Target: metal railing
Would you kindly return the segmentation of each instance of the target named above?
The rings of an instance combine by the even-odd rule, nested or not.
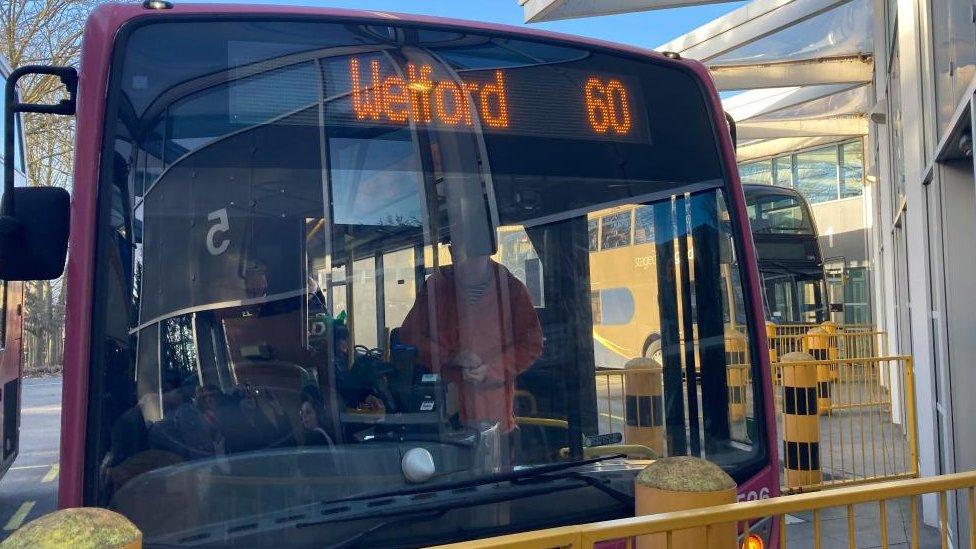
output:
[[[837,331],[843,333],[857,333],[878,331],[874,324],[836,324],[832,322],[825,323],[809,323],[787,324],[767,324],[775,330],[775,335],[780,336],[801,335],[805,334],[812,328],[828,325]]]
[[[807,425],[819,430],[814,434],[820,448],[804,447],[811,454],[800,460],[809,463],[818,462],[822,473],[819,482],[788,483],[784,474],[784,491],[794,492],[848,484],[857,484],[891,479],[916,477],[918,473],[917,457],[916,406],[913,376],[913,362],[910,356],[882,357],[774,363],[772,368],[779,440],[793,440],[786,431],[791,416],[787,413],[797,410],[797,391],[785,384],[786,377],[793,379],[799,369],[808,369],[817,382],[817,418]]]
[[[774,383],[775,423],[779,442],[783,488],[786,493],[917,476],[917,443],[913,364],[910,356],[895,356],[778,363],[771,364]],[[667,455],[662,402],[663,385],[661,367],[623,369],[596,372],[597,411],[600,432],[623,432],[625,443],[644,445],[661,455]],[[818,391],[817,410],[806,422],[808,432],[799,438],[787,435],[788,411],[796,409],[796,391],[783,385],[784,375],[800,369],[810,369]],[[751,385],[747,368],[740,364],[729,364],[727,368],[729,384],[729,419],[739,428],[752,416]],[[806,454],[798,456],[800,463],[815,464],[815,475],[786,475],[791,451]],[[816,441],[816,445],[787,445],[790,440]],[[642,401],[648,410],[641,411]]]
[[[817,358],[829,359],[834,358],[860,358],[882,356],[886,354],[888,342],[887,333],[880,331],[859,331],[816,334],[786,334],[768,335],[767,338],[772,357],[780,358],[791,352],[806,352],[812,354]]]
[[[716,533],[723,525],[738,524],[740,535],[747,536],[754,521],[768,517],[779,517],[778,548],[783,549],[791,546],[817,549],[841,547],[880,547],[886,549],[894,545],[920,548],[923,539],[944,549],[967,546],[976,549],[976,484],[976,471],[924,478],[895,481],[702,508],[698,509],[562,527],[470,541],[443,547],[540,549],[547,548],[589,549],[599,543],[623,540],[628,547],[632,547],[634,538],[656,534],[661,538],[660,549],[672,549],[677,532],[704,530],[705,547],[733,548],[737,543],[711,544]],[[933,494],[938,502],[938,527],[928,527],[920,523],[919,495]],[[902,538],[897,529],[894,507],[902,505],[907,497],[909,522]],[[803,532],[789,532],[787,517],[809,515],[812,526]],[[971,524],[967,532],[956,524]],[[858,511],[871,510],[858,520]],[[874,540],[865,540],[868,530]],[[950,502],[954,505],[955,513],[950,513]]]

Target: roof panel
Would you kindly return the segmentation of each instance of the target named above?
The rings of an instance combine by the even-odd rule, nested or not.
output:
[[[872,104],[869,86],[861,86],[856,88],[840,92],[792,106],[771,111],[755,117],[750,120],[759,121],[766,120],[770,121],[787,119],[800,120],[838,116],[864,114],[869,111]]]
[[[873,49],[872,15],[873,9],[871,0],[854,0],[845,4],[783,29],[778,32],[747,43],[709,60],[708,65],[730,65],[802,60],[872,53]]]

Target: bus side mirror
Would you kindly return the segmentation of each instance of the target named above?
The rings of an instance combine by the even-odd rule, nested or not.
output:
[[[78,74],[75,68],[37,65],[20,67],[12,71],[7,79],[4,91],[5,112],[3,121],[4,143],[3,196],[0,206],[0,279],[15,281],[44,280],[60,277],[64,269],[69,229],[70,197],[66,190],[52,187],[14,187],[14,129],[17,113],[26,112],[42,114],[73,116],[76,111]],[[68,97],[53,104],[20,103],[17,93],[17,81],[27,75],[57,76],[66,89]]]
[[[59,277],[64,270],[69,232],[70,208],[70,195],[65,189],[54,187],[18,187],[13,189],[13,197],[16,204],[16,214],[12,216],[0,216],[0,279],[10,281],[48,280]],[[5,202],[9,195],[4,195]]]

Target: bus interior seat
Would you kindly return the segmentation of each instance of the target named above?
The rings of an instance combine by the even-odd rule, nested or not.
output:
[[[301,441],[304,430],[299,413],[301,405],[301,393],[304,386],[310,383],[311,374],[298,364],[280,361],[250,361],[235,363],[234,370],[239,386],[249,385],[250,387],[268,391],[280,404],[295,434],[295,439]]]

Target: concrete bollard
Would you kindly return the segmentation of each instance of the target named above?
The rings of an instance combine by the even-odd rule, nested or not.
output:
[[[733,479],[715,464],[698,458],[687,456],[679,456],[660,459],[649,465],[636,476],[635,483],[635,515],[642,516],[732,503],[736,502],[736,485]],[[735,549],[737,542],[737,527],[734,522],[712,525],[710,533],[706,534],[706,527],[674,531],[671,549]],[[657,549],[667,547],[665,533],[637,537],[637,549]]]
[[[629,444],[645,445],[659,455],[665,455],[664,439],[665,433],[663,411],[663,368],[651,358],[640,357],[629,360],[625,365],[625,409],[626,413],[625,442]]]
[[[138,528],[122,515],[102,508],[72,508],[58,511],[39,518],[25,525],[13,533],[0,544],[1,549],[38,548],[91,547],[122,549],[142,549],[142,535]]]
[[[818,388],[818,365],[790,365],[789,362],[801,362],[815,360],[812,356],[806,353],[795,352],[783,355],[783,419],[784,457],[786,485],[789,489],[819,484],[823,481],[820,463],[820,431],[817,394]]]

